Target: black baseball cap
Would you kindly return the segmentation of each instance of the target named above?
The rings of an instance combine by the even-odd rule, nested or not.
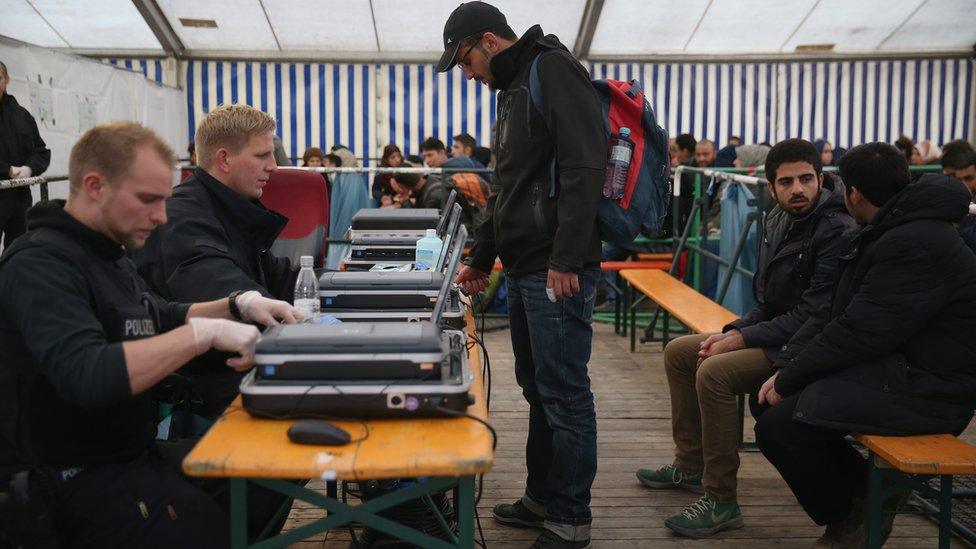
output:
[[[496,7],[481,1],[464,2],[454,10],[445,24],[443,33],[444,51],[436,67],[437,72],[444,72],[451,69],[456,63],[455,58],[462,40],[480,32],[486,31],[507,24],[506,18]]]

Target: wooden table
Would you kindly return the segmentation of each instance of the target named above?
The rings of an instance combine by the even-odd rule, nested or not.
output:
[[[188,476],[229,478],[231,486],[231,539],[233,547],[247,547],[245,486],[250,482],[328,510],[329,516],[260,543],[260,547],[283,547],[327,530],[341,527],[354,521],[423,547],[438,548],[458,547],[471,548],[474,542],[475,478],[490,469],[493,462],[492,437],[486,427],[469,418],[349,421],[335,421],[336,425],[348,431],[354,440],[362,438],[365,423],[370,435],[364,440],[341,446],[314,446],[293,444],[287,439],[286,431],[295,420],[255,419],[243,410],[239,396],[184,460],[183,469]],[[379,512],[401,503],[456,487],[459,532],[451,544],[379,516]],[[357,505],[348,505],[334,498],[307,489],[284,479],[363,480],[419,477],[418,482],[412,486]],[[487,421],[487,412],[479,348],[475,347],[469,352],[470,370],[475,377],[470,390],[476,402],[466,410],[469,414]],[[468,330],[475,326],[469,310]]]

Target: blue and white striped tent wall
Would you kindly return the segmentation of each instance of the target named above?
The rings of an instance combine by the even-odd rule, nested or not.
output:
[[[871,140],[893,141],[901,134],[942,143],[954,138],[974,138],[974,60],[956,59],[752,63],[586,63],[594,78],[640,79],[660,122],[672,136],[685,132],[723,144],[734,134],[748,142],[774,142],[787,137],[826,138],[836,146],[848,147]],[[337,143],[345,144],[360,156],[378,156],[384,144],[396,143],[407,153],[416,153],[423,138],[436,136],[450,146],[450,137],[465,131],[487,146],[495,116],[495,94],[475,82],[466,81],[458,70],[439,75],[428,64],[317,64],[193,61],[181,63],[187,94],[190,139],[198,119],[217,103],[245,102],[270,113],[279,121],[279,132],[289,154],[297,158],[308,145],[326,148]],[[155,76],[159,71],[155,61],[128,60],[116,62]]]
[[[459,71],[436,73],[432,64],[419,65],[379,65],[377,79],[381,82],[377,117],[381,127],[376,137],[385,143],[397,143],[406,154],[420,153],[420,142],[431,136],[437,137],[450,148],[452,136],[464,133],[471,134],[481,145],[490,146],[491,128],[495,118],[496,95],[480,83],[466,80]]]
[[[305,148],[314,146],[326,149],[336,144],[343,144],[359,155],[371,150],[373,136],[376,129],[375,103],[376,89],[375,69],[373,65],[202,61],[190,61],[183,64],[188,106],[188,125],[191,140],[197,123],[210,109],[224,103],[244,103],[269,113],[278,121],[277,131],[290,157],[299,159]]]
[[[642,82],[660,123],[672,135],[688,132],[723,144],[734,134],[748,143],[773,142],[789,137],[825,138],[836,145],[848,147],[873,140],[893,142],[902,133],[918,141],[928,138],[938,143],[961,137],[972,138],[974,60],[961,59],[723,64],[712,63],[616,64],[588,63],[592,78],[636,79]],[[390,92],[386,100],[377,99],[388,111],[379,116],[381,124],[388,117],[389,124],[376,135],[389,135],[389,142],[398,143],[405,151],[415,151],[418,141],[433,134],[448,143],[451,136],[465,131],[487,146],[495,114],[495,95],[473,82],[465,82],[459,71],[437,75],[429,65],[382,65],[379,77]]]
[[[910,135],[916,142],[927,139],[940,144],[956,138],[972,139],[974,61],[970,59],[932,59],[925,60],[783,63],[780,69],[780,91],[785,90],[784,99],[779,105],[779,125],[777,137],[801,137],[812,139],[825,136],[832,143],[847,147],[871,141],[893,142],[901,134]]]
[[[699,139],[708,138],[720,144],[726,143],[729,136],[738,135],[748,144],[774,140],[776,135],[775,108],[779,91],[777,84],[778,63],[733,64],[675,63],[651,64],[590,64],[591,76],[596,79],[640,80],[645,90],[645,96],[658,118],[658,122],[672,137],[687,132]]]
[[[147,79],[165,85],[176,87],[178,83],[168,75],[165,66],[165,60],[157,59],[125,59],[105,58],[102,62],[142,73]]]

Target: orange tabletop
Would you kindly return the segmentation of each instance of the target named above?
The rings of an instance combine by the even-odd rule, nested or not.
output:
[[[210,477],[303,479],[312,478],[355,480],[429,476],[449,477],[474,475],[487,472],[493,464],[492,437],[485,426],[469,418],[408,419],[334,421],[336,425],[348,431],[354,441],[361,439],[368,428],[368,438],[342,446],[315,446],[294,444],[287,439],[286,431],[296,420],[256,419],[243,410],[239,396],[183,461],[183,470],[189,476]],[[471,392],[476,402],[467,409],[469,414],[487,421],[487,415],[480,349],[476,346],[469,352],[470,370],[474,376]],[[469,309],[468,320],[469,331],[474,325]]]

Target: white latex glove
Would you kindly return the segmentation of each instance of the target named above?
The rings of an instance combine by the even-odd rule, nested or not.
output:
[[[26,166],[20,166],[19,168],[19,172],[18,177],[21,178],[26,178],[31,177],[32,173],[32,171],[30,167]]]
[[[252,367],[255,349],[260,333],[256,327],[228,320],[195,317],[189,319],[188,323],[192,328],[196,345],[197,355],[212,349],[235,353],[241,356],[227,359],[226,364],[237,371],[244,371]]]
[[[260,323],[265,326],[271,326],[279,323],[290,324],[301,322],[304,318],[303,312],[284,301],[270,299],[263,296],[257,291],[251,290],[237,296],[237,305],[243,320]]]

